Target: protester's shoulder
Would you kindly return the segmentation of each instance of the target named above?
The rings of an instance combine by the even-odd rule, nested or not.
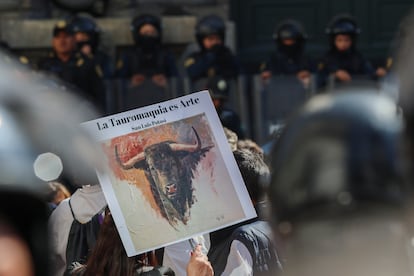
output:
[[[86,185],[88,186],[83,186],[83,187],[76,190],[72,197],[74,199],[81,197],[93,195],[102,195],[103,197],[103,191],[100,185]]]
[[[235,229],[235,230],[232,234],[232,235],[234,239],[243,238],[254,235],[255,228],[256,229],[260,229],[261,231],[260,232],[266,235],[271,234],[271,230],[270,226],[268,222],[263,220],[257,220],[241,226]]]
[[[49,218],[49,225],[51,226],[55,226],[61,224],[62,221],[67,219],[72,220],[73,220],[70,210],[69,202],[69,198],[65,199],[66,200],[61,201],[59,205],[54,209]]]

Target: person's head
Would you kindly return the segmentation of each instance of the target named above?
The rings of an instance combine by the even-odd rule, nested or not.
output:
[[[48,183],[50,190],[50,192],[48,196],[48,202],[52,203],[56,205],[57,205],[63,200],[70,197],[72,195],[71,194],[67,188],[61,183],[54,181]]]
[[[209,91],[214,104],[216,109],[218,109],[222,108],[223,104],[228,100],[230,89],[228,80],[218,76],[213,76],[215,77],[210,77],[207,82],[207,88]]]
[[[296,20],[289,19],[281,22],[282,23],[277,24],[273,33],[273,38],[279,50],[289,53],[295,54],[296,53],[301,53],[303,50],[305,42],[307,38],[307,35],[302,25]]]
[[[195,33],[197,41],[201,49],[208,50],[212,48],[217,45],[223,45],[225,38],[225,25],[223,20],[219,17],[215,15],[209,15],[200,19],[197,24],[195,29]]]
[[[140,27],[138,32],[139,32],[140,35],[145,36],[158,37],[159,35],[159,33],[156,27],[153,25],[149,23],[145,23]]]
[[[242,139],[244,140],[239,140],[237,143],[237,148],[242,149],[247,149],[256,153],[263,159],[264,157],[264,152],[262,148],[255,142],[253,140],[247,139]]]
[[[306,103],[288,123],[280,139],[272,151],[271,165],[272,173],[269,195],[272,207],[272,229],[287,242],[285,275],[380,275],[405,274],[408,262],[405,249],[411,236],[405,215],[405,204],[409,191],[402,179],[403,160],[399,149],[402,127],[402,121],[393,102],[386,97],[373,93],[355,92],[316,96]]]
[[[107,208],[105,217],[100,229],[96,243],[90,254],[86,263],[86,267],[83,276],[108,275],[119,275],[132,276],[136,275],[137,263],[134,257],[129,258],[125,250],[111,214]]]
[[[218,45],[222,45],[223,43],[223,42],[220,36],[216,34],[211,34],[205,36],[202,41],[203,48],[207,50],[211,49],[215,46]]]
[[[53,49],[58,55],[62,54],[63,55],[67,55],[73,52],[76,48],[76,43],[72,27],[68,22],[64,21],[59,21],[55,26],[53,30],[53,34],[52,45]]]
[[[158,17],[148,14],[144,14],[134,18],[131,23],[131,30],[134,41],[136,45],[144,49],[153,49],[161,45],[161,40],[162,32],[161,23]]]
[[[352,48],[352,37],[348,34],[339,34],[334,37],[334,44],[336,48],[339,52],[345,52]]]
[[[82,52],[86,54],[90,54],[95,52],[98,46],[99,42],[100,30],[94,20],[90,17],[77,15],[71,20],[71,24],[73,28],[74,35],[77,45],[78,49]]]
[[[354,50],[355,48],[356,38],[360,31],[355,19],[351,15],[342,14],[341,15],[335,16],[330,22],[327,27],[326,32],[329,37],[331,46],[331,50],[335,50],[341,52],[346,52],[350,50]]]
[[[249,194],[254,205],[256,205],[262,198],[264,194],[264,187],[266,187],[270,178],[270,172],[268,167],[259,153],[251,150],[247,148],[241,148],[233,151],[234,156]]]

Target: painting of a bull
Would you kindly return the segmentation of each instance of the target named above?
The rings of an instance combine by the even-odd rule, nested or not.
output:
[[[171,141],[165,141],[148,146],[143,151],[138,153],[127,161],[122,162],[119,156],[117,146],[115,146],[115,156],[118,163],[124,170],[133,169],[138,169],[143,170],[150,184],[152,193],[156,202],[160,209],[162,214],[168,221],[174,227],[179,220],[186,225],[190,215],[190,208],[194,202],[193,195],[193,187],[192,183],[194,176],[193,174],[199,162],[213,146],[202,147],[200,138],[196,130],[192,127],[196,140],[195,144],[184,144]]]

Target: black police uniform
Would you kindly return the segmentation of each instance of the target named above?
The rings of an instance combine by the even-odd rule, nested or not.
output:
[[[185,60],[185,65],[187,72],[188,76],[193,80],[197,80],[202,78],[206,78],[216,76],[220,76],[227,79],[236,78],[239,72],[239,67],[238,62],[234,55],[231,53],[230,49],[223,45],[215,45],[212,49],[199,51],[192,54]]]
[[[321,73],[329,74],[337,71],[338,70],[343,70],[347,71],[351,75],[359,75],[374,76],[375,71],[370,62],[363,57],[361,53],[356,50],[351,50],[344,52],[340,52],[334,49],[327,53],[322,59],[318,66]]]
[[[294,75],[301,71],[305,70],[311,72],[316,72],[316,63],[304,53],[305,39],[306,41],[307,36],[300,23],[293,20],[285,20],[276,26],[273,36],[275,42],[277,46],[277,51],[271,55],[270,59],[266,62],[261,64],[260,69],[261,72],[265,71],[269,71],[274,75]],[[293,45],[287,46],[282,43],[283,39],[293,39],[297,42]]]
[[[102,71],[102,78],[105,79],[109,79],[113,77],[114,75],[114,66],[113,59],[107,54],[99,50],[97,50],[92,54],[91,58],[94,59],[95,63],[98,64]]]
[[[117,63],[116,68],[116,76],[120,78],[130,78],[136,74],[141,74],[149,78],[157,74],[162,74],[169,78],[178,76],[178,71],[176,66],[175,59],[172,54],[164,50],[160,47],[153,48],[147,50],[137,46],[132,49],[124,53]]]
[[[225,25],[223,20],[219,17],[215,15],[210,15],[202,18],[196,25],[196,38],[201,50],[191,54],[185,59],[184,64],[187,74],[193,82],[204,78],[210,78],[216,76],[222,77],[227,79],[236,78],[239,72],[239,63],[229,48],[222,44],[216,45],[209,49],[205,49],[203,42],[204,38],[210,35],[218,35],[224,43],[225,37]]]
[[[48,57],[40,61],[38,65],[38,69],[48,72],[56,76],[73,87],[70,88],[75,88],[75,92],[79,93],[83,97],[95,104],[99,108],[103,111],[104,105],[104,86],[102,80],[101,70],[98,64],[97,64],[91,59],[77,52],[73,53],[68,61],[64,62],[58,58],[56,54],[53,51]]]
[[[273,237],[271,228],[267,222],[256,218],[250,220],[210,233],[211,246],[208,253],[208,258],[211,263],[216,274],[221,275],[225,269],[227,264],[227,260],[232,242],[236,240],[242,243],[248,250],[253,260],[253,275],[260,276],[280,275],[282,271],[282,266],[272,238]]]
[[[273,53],[269,60],[261,65],[260,71],[270,71],[274,75],[294,75],[301,71],[305,70],[311,72],[315,72],[316,68],[315,64],[310,58],[306,56],[301,53],[290,55],[280,50],[275,53]]]

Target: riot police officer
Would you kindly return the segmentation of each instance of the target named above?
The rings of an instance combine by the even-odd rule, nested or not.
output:
[[[309,82],[310,74],[316,71],[315,65],[308,56],[305,55],[304,51],[307,35],[302,25],[296,20],[290,19],[283,21],[277,25],[272,36],[277,47],[277,51],[271,57],[268,61],[262,64],[260,70],[262,79],[265,80],[269,78],[273,75],[295,75],[303,82]]]
[[[51,74],[63,80],[70,89],[84,98],[90,101],[98,108],[103,110],[104,104],[104,88],[102,80],[102,71],[99,65],[97,64],[91,59],[85,56],[76,50],[76,44],[72,27],[67,21],[60,21],[53,27],[53,37],[52,42],[53,50],[48,57],[39,61],[38,68],[41,70]]]
[[[117,61],[116,70],[116,76],[122,78],[130,79],[133,86],[141,85],[146,79],[152,80],[156,84],[162,87],[167,86],[167,78],[176,77],[178,76],[178,72],[173,55],[164,49],[161,44],[162,32],[160,19],[150,14],[143,14],[133,19],[131,23],[131,30],[135,45],[133,49],[123,54],[121,58]]]
[[[222,19],[215,15],[210,15],[202,18],[196,25],[195,32],[197,42],[201,50],[191,54],[185,59],[184,64],[187,74],[192,81],[196,81],[202,78],[208,78],[210,77],[219,76],[227,79],[236,78],[239,72],[239,68],[237,60],[229,48],[224,45],[225,35],[225,25]]]
[[[330,74],[334,75],[335,80],[341,82],[350,82],[356,75],[375,78],[375,71],[370,62],[363,57],[356,47],[356,41],[360,30],[354,18],[348,15],[338,15],[332,19],[327,28],[326,32],[329,37],[330,48],[329,50],[322,59],[318,66],[319,71],[321,78],[320,83],[321,85],[325,84],[327,79]]]
[[[110,56],[105,53],[99,49],[100,38],[101,34],[101,30],[100,29],[93,19],[93,18],[85,16],[77,15],[71,20],[71,24],[74,32],[78,50],[84,55],[94,59],[97,64],[99,64],[102,71],[103,78],[106,79],[113,77],[113,65]]]

